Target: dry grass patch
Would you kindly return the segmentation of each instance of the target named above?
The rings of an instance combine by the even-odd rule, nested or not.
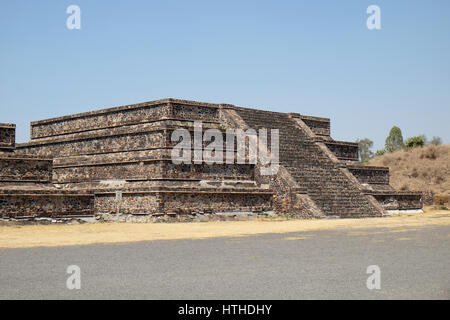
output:
[[[385,166],[389,167],[391,176],[391,185],[398,190],[423,191],[433,192],[435,204],[444,205],[450,205],[450,144],[436,146],[432,145],[422,147],[402,150],[376,157],[369,162],[369,165],[381,166]]]
[[[14,248],[60,246],[123,243],[143,241],[183,239],[201,239],[219,237],[239,237],[259,234],[300,232],[333,229],[365,229],[388,228],[396,229],[413,228],[419,228],[432,225],[450,225],[450,212],[442,210],[428,210],[422,214],[399,214],[388,217],[378,218],[350,219],[293,220],[269,220],[187,223],[150,223],[146,224],[140,223],[115,223],[71,225],[11,226],[0,227],[0,248]]]

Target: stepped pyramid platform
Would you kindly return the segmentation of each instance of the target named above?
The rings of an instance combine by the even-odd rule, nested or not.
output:
[[[11,124],[0,124],[0,218],[25,218],[48,217],[76,217],[93,215],[94,201],[94,195],[89,193],[84,190],[62,190],[55,188],[52,182],[52,173],[53,159],[18,153],[15,144],[15,125]]]
[[[200,214],[278,213],[295,215],[301,217],[324,217],[331,216],[350,217],[379,216],[390,210],[421,209],[421,193],[395,191],[389,184],[389,168],[365,166],[358,162],[358,144],[333,140],[330,135],[330,120],[293,113],[280,113],[239,107],[227,104],[215,104],[173,99],[163,99],[39,121],[31,122],[31,141],[15,145],[15,125],[0,124],[0,211],[3,217],[91,215],[97,213],[176,217],[194,216]],[[173,142],[171,138],[174,130],[183,129],[195,136],[194,124],[201,121],[202,134],[209,129],[221,130],[225,147],[227,129],[268,129],[279,129],[279,168],[275,175],[261,175],[262,163],[250,161],[248,153],[243,163],[210,164],[206,163],[176,164],[172,161],[172,150],[179,141]],[[230,150],[237,158],[237,149]]]

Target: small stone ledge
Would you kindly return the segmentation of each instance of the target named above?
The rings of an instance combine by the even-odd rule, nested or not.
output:
[[[210,213],[203,212],[186,214],[171,213],[135,214],[121,214],[101,213],[95,214],[95,219],[99,222],[120,222],[143,223],[172,222],[197,222],[220,221],[245,221],[263,218],[277,217],[277,215],[272,211],[253,212],[245,211],[228,211],[230,212]]]
[[[7,226],[28,225],[42,225],[59,224],[74,225],[90,223],[96,223],[97,221],[94,216],[72,216],[68,217],[49,218],[45,217],[32,217],[10,218],[0,218],[0,226]]]
[[[119,106],[81,113],[65,116],[58,117],[37,121],[30,122],[32,126],[52,123],[75,119],[80,118],[89,117],[111,113],[115,113],[123,111],[157,106],[172,103],[182,104],[190,106],[201,107],[214,108],[218,109],[220,105],[216,104],[193,101],[168,98],[164,99],[144,102],[135,104]]]
[[[151,124],[159,122],[164,123],[170,121],[176,121],[181,122],[192,123],[195,121],[199,121],[199,119],[195,119],[170,117],[162,117],[158,118],[150,119],[139,121],[135,121],[125,122],[113,125],[103,126],[98,126],[94,128],[69,130],[54,134],[48,135],[44,135],[32,138],[31,141],[33,142],[50,141],[54,138],[65,137],[72,135],[81,134],[90,132],[90,133],[124,127],[129,127],[139,125]],[[217,125],[221,123],[217,121],[205,120],[201,120],[203,124],[208,124],[206,125],[215,124]]]
[[[383,216],[389,216],[393,214],[419,214],[425,212],[421,209],[399,209],[395,210],[386,210]]]

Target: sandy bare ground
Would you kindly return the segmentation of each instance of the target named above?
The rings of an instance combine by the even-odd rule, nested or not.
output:
[[[342,228],[349,229],[371,229],[392,228],[392,232],[402,232],[402,228],[419,228],[434,225],[450,225],[450,211],[425,210],[424,214],[405,214],[379,218],[308,220],[272,220],[266,219],[249,221],[210,222],[188,223],[108,223],[74,225],[0,226],[0,248],[19,248],[42,247],[118,243],[159,240],[184,239],[199,239],[219,237],[236,237],[272,233],[285,233]],[[368,232],[360,230],[359,232]]]

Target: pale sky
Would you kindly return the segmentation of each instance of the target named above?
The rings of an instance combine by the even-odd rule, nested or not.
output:
[[[331,118],[332,135],[335,139],[351,141],[366,137],[375,141],[375,149],[383,147],[385,138],[393,125],[400,126],[405,138],[415,135],[440,136],[446,143],[450,143],[450,1],[381,1],[377,0],[261,1],[134,1],[74,0],[36,1],[13,0],[0,2],[0,94],[1,122],[17,123],[17,142],[29,140],[29,122],[69,114],[169,97],[217,103],[229,103],[241,106],[327,117]],[[366,8],[373,3],[381,8],[381,30],[368,30]],[[69,30],[66,25],[68,5],[77,4],[81,10],[81,30]]]

